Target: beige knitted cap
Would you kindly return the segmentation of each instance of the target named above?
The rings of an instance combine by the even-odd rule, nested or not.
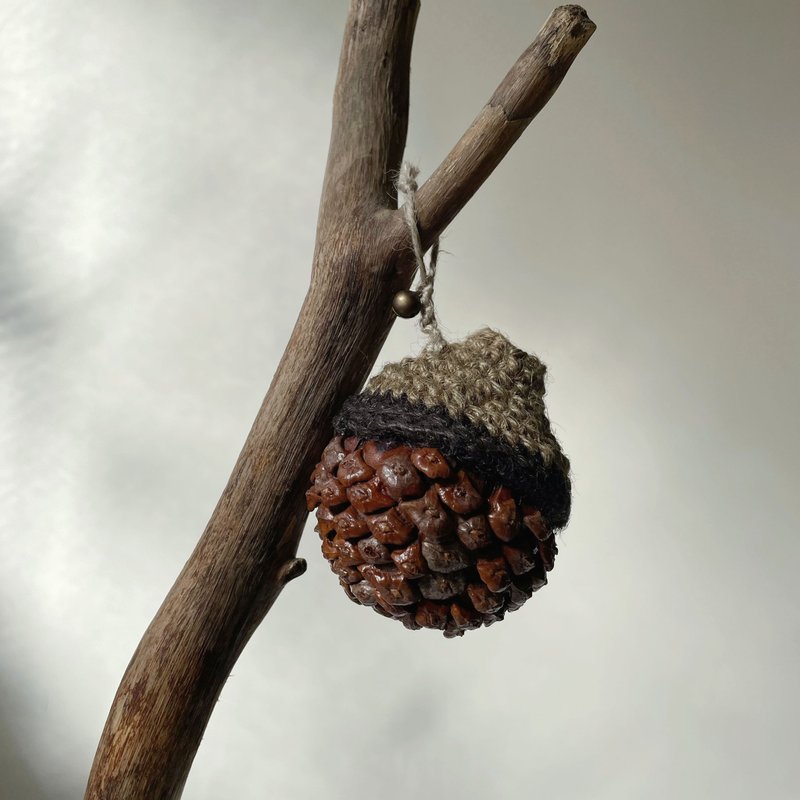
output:
[[[513,445],[522,444],[532,452],[540,452],[545,464],[556,463],[568,470],[568,463],[552,433],[544,402],[546,367],[536,356],[526,353],[511,343],[502,333],[487,327],[475,332],[459,342],[445,344],[440,350],[426,349],[419,355],[388,364],[368,382],[367,391],[406,396],[409,400],[442,407],[455,419],[465,417],[472,422],[484,426],[492,435],[501,437]]]
[[[520,501],[538,508],[554,530],[566,526],[572,497],[568,461],[552,433],[544,402],[546,369],[539,359],[514,346],[503,334],[485,327],[459,342],[427,347],[417,356],[386,365],[360,393],[347,399],[334,420],[334,430],[342,436],[354,436],[363,441],[374,439],[424,447],[434,447],[493,486],[507,486]]]

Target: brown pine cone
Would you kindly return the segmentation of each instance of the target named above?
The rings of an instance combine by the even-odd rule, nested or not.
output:
[[[369,606],[382,615],[397,619],[410,629],[431,628],[442,630],[446,637],[462,636],[464,631],[502,620],[507,611],[514,611],[547,582],[546,572],[552,570],[557,548],[551,527],[537,508],[518,503],[509,489],[490,485],[434,448],[416,447],[370,439],[336,436],[330,441],[311,476],[312,486],[306,494],[309,512],[315,508],[323,553],[352,601]]]

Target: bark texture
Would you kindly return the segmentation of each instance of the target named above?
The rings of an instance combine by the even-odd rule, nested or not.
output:
[[[200,540],[140,642],[121,681],[101,737],[85,795],[92,800],[169,800],[179,797],[216,700],[240,652],[286,583],[304,572],[305,562],[294,557],[307,513],[304,498],[308,477],[331,432],[331,419],[343,400],[361,387],[377,357],[394,318],[391,309],[393,294],[409,286],[415,269],[401,213],[397,212],[393,181],[402,160],[408,120],[409,63],[419,0],[350,0],[335,91],[331,140],[322,194],[310,287],[286,350],[225,489]],[[459,143],[422,188],[417,196],[423,241],[431,243],[472,196],[555,89],[595,27],[579,6],[562,6],[555,11]]]

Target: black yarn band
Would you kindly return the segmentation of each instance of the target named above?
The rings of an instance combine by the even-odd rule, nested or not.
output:
[[[532,452],[520,444],[515,446],[504,439],[494,436],[484,427],[465,418],[455,419],[442,407],[409,401],[405,395],[381,394],[365,392],[347,399],[334,420],[334,428],[337,434],[368,439],[390,440],[413,446],[435,447],[467,469],[472,471],[491,484],[509,488],[518,500],[538,508],[552,528],[561,529],[567,524],[570,512],[571,488],[569,476],[556,465],[546,465],[540,453]]]

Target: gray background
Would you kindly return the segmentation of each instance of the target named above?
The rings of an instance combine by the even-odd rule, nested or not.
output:
[[[549,363],[549,409],[575,472],[574,513],[551,584],[505,623],[455,641],[408,631],[348,602],[322,560],[310,527],[301,547],[310,571],[284,593],[243,654],[220,698],[186,787],[186,798],[513,798],[795,798],[799,796],[798,453],[798,159],[800,3],[596,0],[587,9],[599,28],[555,97],[446,235],[437,291],[440,318],[452,338],[489,323]],[[69,3],[1,1],[0,6],[0,684],[0,796],[15,799],[80,797],[111,698],[136,643],[194,545],[219,494],[274,370],[307,286],[337,56],[347,3],[95,0]],[[552,8],[539,0],[427,0],[420,16],[414,54],[408,155],[428,175],[459,136]],[[396,359],[420,347],[415,325],[401,321],[392,332],[383,355]]]

